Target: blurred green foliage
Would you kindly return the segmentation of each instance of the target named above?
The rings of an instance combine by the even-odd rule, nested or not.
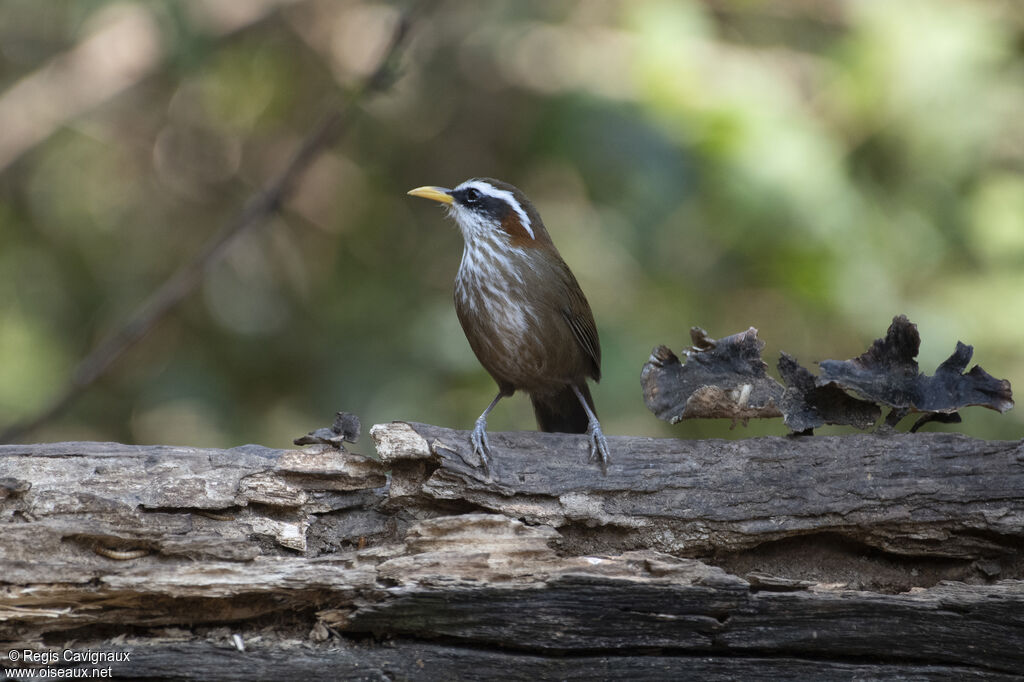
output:
[[[784,349],[804,362],[857,355],[901,312],[918,324],[923,338],[921,368],[931,373],[962,338],[989,373],[1018,383],[1024,368],[1024,10],[1020,2],[939,0],[638,2],[537,1],[425,4],[395,87],[367,103],[345,138],[318,161],[279,216],[238,243],[195,293],[62,417],[26,437],[31,440],[94,439],[215,446],[254,442],[281,447],[347,409],[370,423],[402,418],[467,428],[493,395],[493,383],[475,361],[455,318],[450,290],[462,247],[457,230],[429,205],[404,196],[408,188],[489,174],[519,185],[533,200],[594,307],[604,350],[604,379],[594,393],[607,434],[741,437],[786,431],[779,420],[730,431],[726,423],[661,424],[643,408],[639,371],[654,345],[685,346],[692,324],[719,336],[758,326],[770,365]],[[323,0],[233,2],[47,2],[8,0],[0,5],[0,161],[0,423],[30,415],[58,393],[76,361],[123,320],[286,162],[300,139],[374,66],[401,4]],[[956,430],[983,437],[1019,438],[1024,418],[972,408]],[[489,423],[496,430],[534,428],[526,399],[503,402]],[[108,73],[119,58],[138,68]]]

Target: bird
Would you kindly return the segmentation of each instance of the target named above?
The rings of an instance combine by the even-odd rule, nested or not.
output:
[[[587,380],[601,380],[601,347],[591,308],[574,275],[555,246],[537,210],[519,188],[494,178],[481,177],[468,179],[452,189],[427,185],[410,190],[407,194],[441,203],[463,234],[464,247],[453,290],[456,313],[474,355],[498,385],[498,393],[476,421],[469,439],[486,472],[490,472],[490,446],[486,430],[487,417],[499,402],[519,390],[529,394],[540,432],[587,433],[590,439],[590,461],[598,461],[605,476],[611,459],[608,444],[597,416]]]

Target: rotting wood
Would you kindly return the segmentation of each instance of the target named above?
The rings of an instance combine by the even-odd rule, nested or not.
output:
[[[1004,413],[1014,407],[1010,382],[994,378],[977,365],[966,371],[973,354],[973,347],[958,341],[954,352],[929,376],[922,373],[916,360],[921,341],[917,327],[904,315],[895,316],[884,337],[877,339],[865,353],[846,361],[826,360],[819,362],[820,374],[816,376],[798,363],[796,358],[782,351],[777,367],[784,386],[767,374],[767,365],[760,356],[766,344],[758,338],[756,328],[714,340],[702,328],[691,328],[692,346],[682,351],[685,363],[666,346],[655,347],[640,373],[645,404],[658,418],[674,423],[693,418],[729,418],[735,421],[782,416],[791,432],[807,434],[826,424],[842,424],[868,430],[877,424],[883,406],[890,409],[883,423],[891,428],[912,412],[923,413],[911,428],[912,433],[928,422],[961,423],[960,409],[970,406],[982,406]]]
[[[393,423],[372,430],[383,462],[318,446],[302,450],[275,450],[254,446],[225,450],[76,443],[1,446],[0,635],[8,649],[87,641],[92,649],[126,647],[136,654],[116,671],[120,676],[180,679],[271,679],[281,666],[345,677],[488,678],[499,668],[507,679],[603,674],[741,676],[757,671],[790,678],[900,676],[1004,678],[1024,668],[1024,445],[942,434],[695,441],[612,438],[615,459],[606,478],[588,460],[585,436],[491,433],[493,480],[477,468],[465,432],[418,424]],[[247,643],[245,653],[225,649],[232,639],[210,634],[226,624]],[[183,641],[167,642],[166,628],[185,628]],[[164,670],[176,654],[189,663]]]
[[[136,653],[130,662],[114,665],[114,674],[137,679],[183,680],[206,679],[245,682],[275,682],[292,679],[342,679],[347,681],[416,680],[624,680],[668,680],[691,679],[721,681],[769,679],[844,680],[1019,680],[1019,675],[982,672],[973,667],[922,663],[899,665],[864,662],[840,662],[807,660],[794,657],[770,657],[678,656],[659,654],[628,656],[583,655],[568,657],[539,656],[527,653],[463,648],[428,642],[393,641],[387,646],[335,641],[322,648],[311,649],[306,639],[297,637],[267,645],[261,635],[242,652],[238,651],[219,633],[205,641],[159,642],[133,638],[119,648]],[[103,642],[85,642],[81,646],[102,647]],[[145,655],[138,656],[141,647],[145,647]]]
[[[586,437],[538,433],[492,434],[492,481],[479,467],[463,432],[421,424],[375,426],[380,457],[393,467],[393,489],[403,492],[402,504],[429,507],[443,500],[467,501],[477,508],[550,525],[589,544],[588,551],[650,548],[685,557],[744,550],[772,541],[803,535],[829,533],[891,553],[959,558],[1015,553],[1024,541],[1024,445],[1020,442],[984,442],[957,434],[859,435],[836,437],[771,437],[728,441],[627,438],[610,438],[616,457],[607,477],[588,461]],[[424,461],[427,448],[434,460],[429,467],[409,463]]]

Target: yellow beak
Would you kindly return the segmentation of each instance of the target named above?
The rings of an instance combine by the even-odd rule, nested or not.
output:
[[[409,191],[408,195],[416,196],[446,204],[453,204],[453,199],[449,190],[444,188],[431,186],[422,186]]]

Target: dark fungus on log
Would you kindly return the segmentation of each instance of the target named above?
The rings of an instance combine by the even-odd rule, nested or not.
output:
[[[673,423],[690,418],[729,418],[735,420],[781,416],[793,432],[806,433],[825,424],[841,424],[866,429],[877,424],[883,406],[891,409],[885,423],[892,426],[910,412],[924,413],[910,430],[914,431],[927,422],[959,423],[958,409],[968,406],[984,406],[1002,413],[1014,407],[1010,383],[993,377],[977,365],[964,374],[974,348],[958,341],[956,350],[930,377],[920,372],[915,359],[921,342],[917,327],[903,315],[895,317],[884,338],[876,340],[864,354],[847,361],[826,360],[819,363],[821,373],[817,377],[786,353],[781,353],[778,368],[785,387],[767,375],[761,355],[764,345],[754,328],[719,340],[710,339],[702,329],[692,328],[693,347],[685,351],[685,365],[665,345],[655,349],[642,371],[641,379],[646,404],[659,418]]]
[[[1009,381],[995,379],[976,364],[966,375],[964,371],[973,354],[973,347],[958,341],[955,352],[939,366],[934,376],[930,377],[920,372],[915,359],[921,342],[917,327],[902,315],[893,319],[885,337],[874,342],[871,348],[859,357],[845,361],[826,360],[819,363],[822,375],[816,380],[819,386],[832,384],[855,393],[870,401],[901,410],[950,415],[967,406],[982,406],[1004,413],[1013,407],[1012,393]]]
[[[877,422],[881,414],[881,409],[873,403],[854,398],[835,384],[818,385],[815,376],[787,353],[781,352],[777,368],[786,385],[782,403],[784,423],[794,432],[799,433],[814,429],[826,424],[854,426],[863,429],[869,429]]]
[[[692,348],[682,351],[686,357],[685,365],[667,346],[656,347],[643,369],[641,378],[646,406],[660,418],[671,423],[694,418],[730,418],[736,420],[782,416],[778,407],[785,389],[766,373],[767,366],[760,357],[765,343],[758,338],[755,328],[717,340],[711,339],[703,329],[694,326],[691,330]]]

